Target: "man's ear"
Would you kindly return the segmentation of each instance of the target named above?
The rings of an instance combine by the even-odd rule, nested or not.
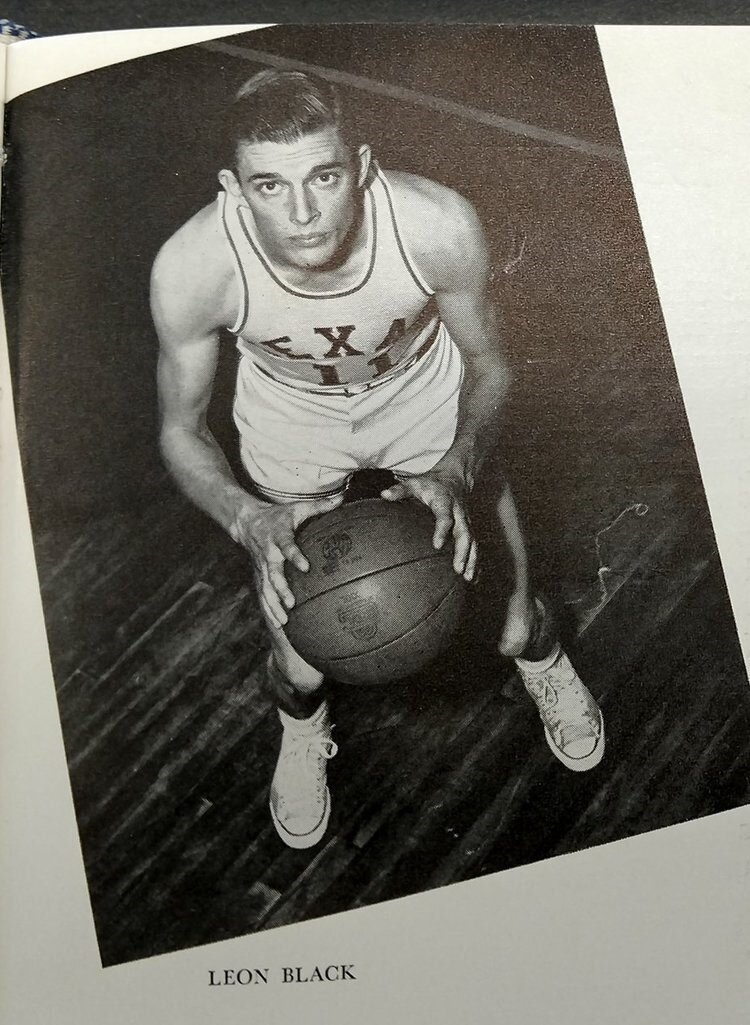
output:
[[[360,188],[364,186],[367,180],[372,160],[371,147],[367,144],[363,144],[358,148],[357,155],[358,170],[357,183]]]
[[[239,200],[244,198],[237,178],[234,172],[228,169],[222,169],[218,175],[218,179],[224,190],[235,198]]]

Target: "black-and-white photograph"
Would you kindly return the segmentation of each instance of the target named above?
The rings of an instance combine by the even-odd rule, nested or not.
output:
[[[738,807],[750,802],[750,691],[696,456],[594,29],[582,26],[283,25],[114,64],[23,95],[7,107],[3,208],[3,290],[20,450],[67,763],[101,961],[110,966],[345,911],[510,869]]]

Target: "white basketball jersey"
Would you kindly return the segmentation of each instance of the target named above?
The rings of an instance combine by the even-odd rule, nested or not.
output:
[[[428,349],[438,335],[440,322],[433,291],[425,283],[409,255],[398,221],[391,186],[376,166],[363,196],[367,235],[360,278],[356,284],[341,292],[303,291],[284,280],[262,249],[249,206],[225,192],[219,194],[220,218],[234,256],[240,295],[240,311],[232,332],[236,335],[239,351],[276,380],[303,388],[360,384],[388,376]]]

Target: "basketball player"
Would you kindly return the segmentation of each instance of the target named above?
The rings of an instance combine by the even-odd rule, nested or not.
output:
[[[282,630],[294,601],[283,572],[287,560],[305,572],[309,567],[294,538],[300,523],[339,504],[353,472],[361,467],[391,470],[397,481],[382,494],[393,502],[410,496],[426,504],[435,515],[434,546],[439,548],[452,538],[455,571],[472,581],[478,555],[466,511],[467,499],[495,436],[491,428],[510,384],[488,288],[489,259],[483,232],[471,204],[449,189],[414,175],[380,169],[367,146],[347,135],[336,90],[328,83],[297,72],[262,71],[245,84],[226,115],[227,152],[218,198],[181,227],[159,252],[152,274],[152,310],[160,341],[158,380],[162,415],[161,446],[167,466],[184,493],[250,552],[271,644],[267,678],[278,703],[283,735],[270,795],[271,814],[279,835],[291,848],[310,848],[323,837],[331,811],[325,764],[336,752],[321,674],[295,653]],[[603,756],[604,734],[601,712],[558,644],[549,613],[529,591],[527,557],[513,499],[507,484],[498,489],[497,516],[516,569],[516,583],[505,622],[496,624],[500,653],[514,657],[529,694],[537,704],[551,751],[565,766],[578,772],[594,767]],[[240,354],[234,411],[243,460],[256,494],[241,488],[206,423],[222,328],[235,335]]]

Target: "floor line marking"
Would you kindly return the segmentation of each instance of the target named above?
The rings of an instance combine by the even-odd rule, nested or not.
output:
[[[199,44],[205,49],[284,70],[293,70],[311,73],[334,83],[404,102],[408,102],[500,130],[592,156],[625,164],[625,153],[620,147],[602,144],[557,132],[463,104],[408,88],[379,82],[372,79],[221,41],[210,41]]]

